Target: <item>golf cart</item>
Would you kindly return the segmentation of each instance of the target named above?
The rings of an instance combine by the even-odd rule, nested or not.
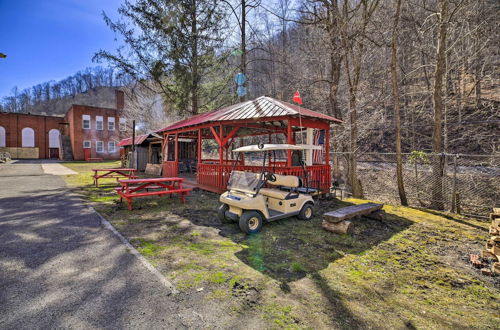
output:
[[[231,172],[228,184],[228,190],[220,196],[221,204],[218,211],[218,215],[221,221],[232,221],[239,222],[240,229],[247,234],[256,233],[261,230],[264,221],[273,221],[294,216],[304,220],[310,220],[313,216],[314,201],[311,195],[298,191],[302,184],[298,176],[290,175],[281,175],[273,173],[269,170],[272,166],[266,166],[266,158],[270,151],[274,153],[279,150],[303,150],[316,148],[316,146],[283,144],[261,144],[237,148],[233,151],[238,153],[237,160],[242,153],[263,153],[263,163],[261,172],[257,173],[234,170]]]

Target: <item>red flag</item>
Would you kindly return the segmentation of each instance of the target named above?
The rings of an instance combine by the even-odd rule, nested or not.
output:
[[[293,98],[293,102],[294,102],[301,105],[303,104],[299,91],[297,90],[294,95]]]

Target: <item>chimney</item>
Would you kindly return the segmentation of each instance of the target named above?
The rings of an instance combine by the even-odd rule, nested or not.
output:
[[[125,109],[124,108],[124,92],[120,90],[115,90],[116,100],[116,109],[121,110]]]

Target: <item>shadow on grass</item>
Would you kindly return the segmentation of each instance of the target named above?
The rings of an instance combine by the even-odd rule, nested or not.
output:
[[[218,229],[221,236],[228,238],[244,247],[236,256],[244,263],[261,272],[283,283],[282,287],[286,290],[286,283],[300,279],[309,274],[313,274],[325,268],[332,262],[346,254],[359,254],[388,239],[397,233],[409,227],[413,222],[403,218],[391,215],[384,222],[362,217],[358,220],[353,220],[355,229],[352,235],[339,235],[324,230],[321,226],[321,217],[323,213],[352,204],[337,200],[331,201],[321,201],[315,210],[316,216],[310,221],[303,221],[293,217],[265,224],[261,232],[253,235],[247,235],[241,232],[237,223],[222,223],[217,217],[216,212],[218,195],[203,192],[203,203],[195,201],[200,197],[200,192],[193,192],[188,202],[192,207],[177,210],[172,208],[171,212],[189,220],[196,225],[214,227]],[[212,200],[213,209],[206,209],[207,198]],[[203,208],[198,208],[197,205],[203,205]]]

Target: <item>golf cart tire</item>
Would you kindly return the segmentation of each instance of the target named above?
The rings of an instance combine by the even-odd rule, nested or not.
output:
[[[240,217],[239,222],[239,226],[242,231],[247,234],[249,234],[258,233],[261,229],[263,225],[263,220],[262,216],[259,212],[255,211],[245,211]]]
[[[231,220],[226,217],[225,213],[229,210],[229,206],[226,204],[221,204],[218,209],[218,217],[220,221],[224,223],[225,222],[231,222]]]
[[[298,216],[299,219],[307,221],[311,220],[314,215],[313,209],[313,205],[312,204],[308,202],[309,203],[305,203],[299,213]]]

